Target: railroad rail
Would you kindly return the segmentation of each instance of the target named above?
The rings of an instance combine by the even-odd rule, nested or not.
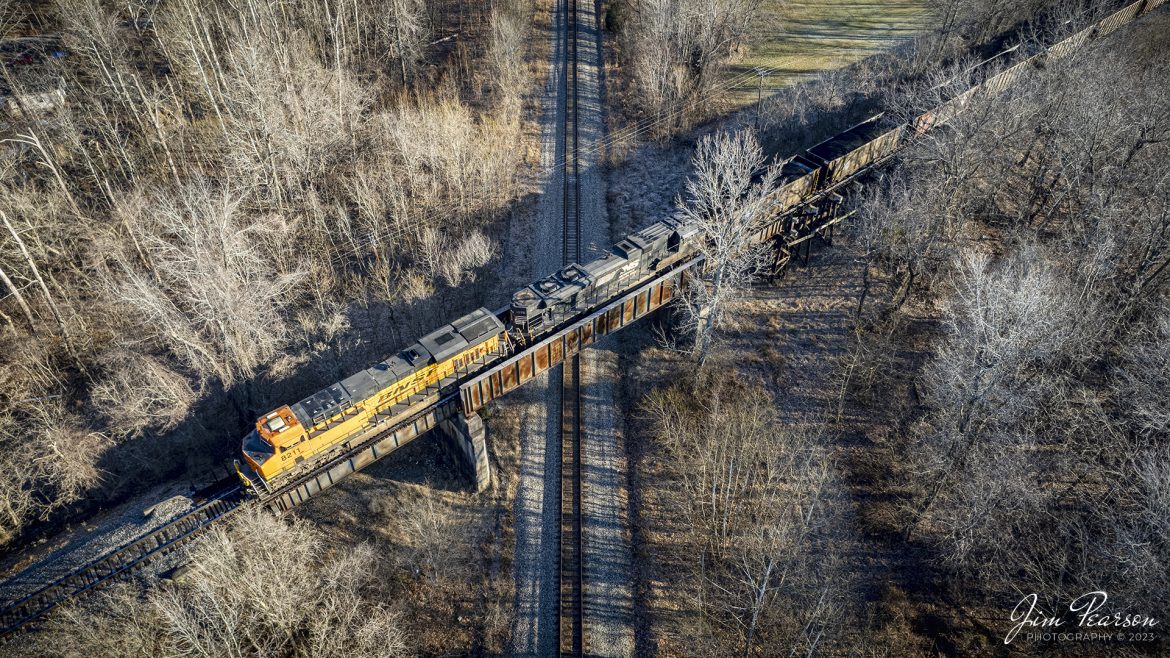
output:
[[[584,567],[582,520],[582,471],[581,360],[577,351],[568,357],[560,371],[560,440],[561,452],[558,464],[560,488],[558,564],[559,579],[557,624],[560,656],[584,656]],[[563,90],[565,106],[563,130],[563,223],[562,266],[582,261],[581,190],[581,158],[579,132],[578,42],[579,36],[579,21],[576,0],[564,0],[562,7],[565,34]]]
[[[577,56],[578,24],[576,0],[563,0],[565,24],[565,55],[563,85],[565,104],[563,139],[563,249],[562,265],[568,265],[580,261],[581,253],[580,171],[578,87],[578,60]]]
[[[577,354],[564,364],[562,371],[560,480],[561,484],[559,566],[559,621],[558,625],[561,656],[580,656],[584,654],[584,584],[583,497],[583,447],[580,358]]]

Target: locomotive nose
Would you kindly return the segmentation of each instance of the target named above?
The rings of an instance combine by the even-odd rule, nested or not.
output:
[[[274,451],[272,447],[260,437],[257,431],[253,429],[242,439],[242,452],[249,466],[258,473],[262,473],[262,467],[264,463],[274,456]]]

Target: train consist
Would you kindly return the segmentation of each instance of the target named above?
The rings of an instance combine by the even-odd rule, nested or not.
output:
[[[574,263],[516,292],[507,308],[495,314],[482,308],[431,333],[393,357],[327,387],[305,399],[261,416],[241,444],[245,464],[236,466],[245,485],[255,491],[258,485],[267,490],[300,470],[361,441],[430,404],[484,367],[644,282],[693,259],[705,237],[697,225],[679,214],[630,234],[597,258],[582,264]],[[896,124],[879,114],[786,160],[777,187],[767,196],[768,210],[755,232],[757,242],[775,241],[780,248],[823,227],[825,215],[839,199],[834,191],[924,134],[950,121],[980,95],[998,94],[1013,84],[1023,73],[1051,60],[1068,56],[1092,38],[1109,33],[1169,0],[1139,0],[1041,53],[1022,60],[907,123]]]

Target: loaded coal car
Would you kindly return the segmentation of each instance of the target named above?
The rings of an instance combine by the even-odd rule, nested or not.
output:
[[[644,279],[668,268],[697,251],[695,240],[699,230],[693,223],[677,216],[653,224],[623,239],[608,252],[584,264],[573,264],[514,293],[510,309],[513,328],[521,339],[528,340],[631,288]]]
[[[879,114],[809,149],[804,153],[808,160],[823,168],[819,183],[819,189],[827,189],[836,185],[855,173],[893,153],[899,147],[905,126],[900,124],[892,128],[882,123],[882,115]]]
[[[768,200],[773,212],[781,213],[798,204],[811,195],[816,188],[820,172],[820,165],[798,155],[789,159],[782,167],[774,191],[769,194]]]
[[[779,217],[812,196],[816,189],[821,171],[820,166],[804,157],[797,155],[789,159],[782,167],[775,187],[766,200],[769,207],[769,219],[756,231],[754,242],[762,243],[778,235],[789,233],[793,226],[800,223],[800,217],[794,221],[792,217]],[[802,214],[814,214],[818,211],[814,208],[806,208]]]
[[[283,406],[258,418],[255,427],[241,442],[245,465],[236,464],[244,486],[253,487],[258,483],[266,488],[305,462],[315,462],[326,453],[365,437],[368,430],[385,422],[394,422],[404,417],[430,394],[454,383],[500,353],[505,336],[505,327],[490,311],[481,308],[434,331],[392,357],[341,380],[294,404]]]

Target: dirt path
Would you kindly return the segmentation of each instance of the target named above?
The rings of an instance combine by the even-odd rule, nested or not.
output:
[[[634,651],[632,573],[633,558],[627,509],[625,446],[614,393],[621,376],[618,364],[620,333],[582,356],[584,421],[583,451],[584,521],[584,610],[587,653],[593,656],[632,656]],[[606,181],[600,166],[605,121],[603,113],[602,44],[598,12],[599,2],[580,2],[577,10],[581,21],[578,74],[582,173],[581,197],[584,261],[608,249],[619,236],[612,233],[606,205]]]

